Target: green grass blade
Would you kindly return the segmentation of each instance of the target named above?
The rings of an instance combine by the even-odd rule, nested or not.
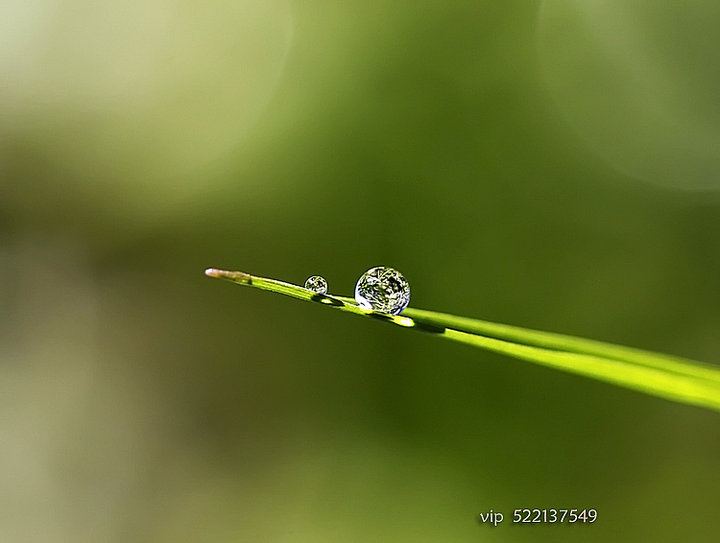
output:
[[[692,376],[720,383],[720,368],[683,358],[587,339],[566,335],[522,328],[510,325],[496,323],[416,309],[408,309],[403,313],[411,318],[428,319],[447,327],[472,333],[523,344],[575,353],[594,355],[598,357],[632,363],[683,375]]]
[[[242,272],[211,269],[206,270],[206,275],[231,281],[240,284],[330,306],[340,310],[365,316],[445,337],[450,340],[468,344],[490,351],[596,379],[668,399],[720,411],[720,368],[686,359],[572,336],[540,331],[430,311],[408,308],[400,315],[389,315],[358,307],[352,298],[319,294],[299,286],[272,279],[255,276]]]

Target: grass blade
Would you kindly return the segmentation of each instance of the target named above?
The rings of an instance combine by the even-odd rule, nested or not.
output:
[[[206,275],[304,300],[323,304],[343,311],[361,315],[444,337],[450,340],[471,345],[519,359],[593,378],[667,399],[720,411],[720,367],[673,356],[566,335],[540,331],[430,311],[408,308],[400,315],[390,315],[358,307],[354,299],[317,293],[293,284],[240,272],[211,269],[206,270]]]

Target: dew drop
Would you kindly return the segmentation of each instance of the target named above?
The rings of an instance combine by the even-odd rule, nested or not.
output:
[[[326,294],[328,290],[328,284],[325,278],[321,276],[316,275],[311,276],[305,281],[304,288],[308,289],[320,294]]]
[[[360,307],[388,314],[397,315],[407,307],[410,297],[410,289],[407,281],[402,274],[393,268],[380,266],[372,268],[363,274],[357,282],[355,290],[355,299]]]

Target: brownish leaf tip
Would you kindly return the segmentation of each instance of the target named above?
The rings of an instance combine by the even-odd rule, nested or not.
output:
[[[220,270],[213,268],[207,268],[204,272],[206,276],[216,278],[220,278],[222,275],[222,270]]]
[[[244,272],[238,271],[230,271],[213,268],[209,268],[205,270],[205,275],[209,277],[215,278],[219,278],[228,280],[236,282],[242,282],[250,284],[252,279],[251,275]]]

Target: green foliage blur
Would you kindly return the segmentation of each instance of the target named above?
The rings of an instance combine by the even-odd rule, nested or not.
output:
[[[66,542],[607,541],[713,541],[720,535],[716,501],[720,484],[720,428],[718,414],[641,394],[204,277],[206,266],[242,270],[300,284],[313,273],[326,276],[332,294],[352,295],[356,279],[371,266],[385,265],[400,269],[410,282],[412,306],[610,341],[720,363],[720,74],[717,70],[720,12],[718,2],[427,1],[403,2],[238,1],[93,3],[8,0],[0,5],[0,466],[0,542]],[[515,508],[595,508],[599,520],[586,526],[512,525]],[[497,528],[477,520],[491,509],[506,516]]]

